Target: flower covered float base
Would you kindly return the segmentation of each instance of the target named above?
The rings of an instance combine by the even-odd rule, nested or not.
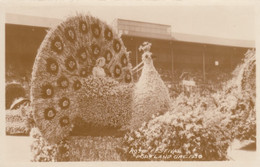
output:
[[[31,130],[32,145],[31,143],[32,156],[33,154],[31,161],[36,162],[48,162],[53,161],[57,162],[70,161],[117,161],[124,160],[121,154],[118,150],[121,146],[122,141],[122,137],[108,136],[70,136],[64,139],[56,144],[49,144],[42,136],[37,127]]]

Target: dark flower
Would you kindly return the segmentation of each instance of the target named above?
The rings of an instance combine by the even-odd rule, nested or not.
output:
[[[94,37],[97,38],[100,36],[101,30],[101,29],[98,24],[92,24],[91,27],[92,32]]]
[[[51,44],[51,49],[58,53],[61,53],[63,49],[63,44],[61,40],[57,35],[52,41]]]
[[[94,44],[92,44],[92,47],[91,45],[93,55],[96,57],[99,55],[100,51],[100,47],[98,45]]]
[[[107,76],[111,77],[112,76],[108,68],[105,68],[104,70]]]
[[[46,108],[44,112],[44,117],[46,120],[50,120],[54,118],[57,112],[56,111],[54,108]]]
[[[121,57],[121,61],[122,67],[125,67],[128,63],[127,58],[125,54],[124,53]]]
[[[116,39],[114,39],[113,44],[113,48],[117,54],[121,49],[121,45],[120,42]]]
[[[106,28],[104,33],[105,37],[106,40],[111,41],[113,37],[113,35],[112,31],[108,28]]]
[[[87,23],[84,21],[80,21],[79,24],[79,28],[80,32],[83,32],[81,33],[86,34],[88,31]]]
[[[68,27],[66,28],[65,29],[65,36],[70,42],[74,42],[76,38],[76,34],[74,29],[72,27]]]
[[[86,77],[92,73],[92,66],[87,66],[86,68],[82,68],[80,72],[80,76],[82,77]]]
[[[119,65],[115,65],[114,71],[114,75],[116,78],[120,76],[122,71],[121,72],[121,67]]]
[[[59,100],[59,105],[61,109],[67,109],[70,105],[70,100],[68,98],[64,97]]]
[[[48,72],[55,75],[56,74],[57,74],[59,68],[58,64],[55,59],[51,58],[49,58],[45,61],[48,62],[46,64],[46,68],[47,72]]]
[[[42,98],[51,98],[53,96],[54,92],[54,90],[51,84],[48,83],[48,84],[43,85],[41,89],[42,89]]]
[[[127,71],[125,75],[125,81],[126,83],[130,83],[132,81],[132,77],[129,71]]]
[[[69,151],[66,147],[62,146],[57,148],[59,149],[59,153],[64,154],[68,152]]]
[[[62,76],[57,80],[57,82],[59,87],[63,88],[63,89],[68,87],[69,85],[69,81],[66,77]]]
[[[59,121],[61,126],[62,127],[63,127],[69,124],[70,120],[69,122],[69,117],[65,116],[59,119],[61,120]]]
[[[77,57],[83,62],[85,62],[86,61],[88,56],[86,51],[84,47],[83,47],[79,49],[77,53]]]
[[[74,81],[74,82],[73,86],[74,90],[79,90],[81,87],[81,82],[78,80]]]
[[[108,50],[105,52],[104,58],[105,56],[106,62],[107,63],[109,63],[111,60],[113,56],[111,52]]]
[[[77,67],[77,65],[75,59],[72,57],[71,57],[67,58],[67,60],[65,61],[65,65],[67,69],[67,70],[72,71],[74,71]]]

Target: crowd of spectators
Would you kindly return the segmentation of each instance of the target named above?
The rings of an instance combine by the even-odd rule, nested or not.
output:
[[[170,93],[172,97],[177,97],[180,93],[184,93],[188,94],[192,92],[199,92],[200,94],[204,94],[213,93],[221,89],[224,83],[232,78],[232,74],[231,71],[227,70],[210,70],[205,72],[205,78],[204,80],[204,75],[202,70],[176,70],[173,72],[160,68],[157,69],[163,80],[166,84],[169,89]],[[188,85],[184,84],[187,82],[193,83],[195,84]]]

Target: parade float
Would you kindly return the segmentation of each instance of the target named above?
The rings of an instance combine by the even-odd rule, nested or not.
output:
[[[31,148],[32,154],[32,161],[96,161],[151,160],[155,161],[160,160],[200,160],[228,160],[227,150],[234,138],[243,139],[247,137],[255,141],[255,51],[248,51],[243,64],[237,68],[237,72],[225,88],[215,94],[204,96],[196,94],[192,94],[188,97],[183,94],[174,99],[170,99],[168,90],[154,66],[151,51],[151,43],[145,42],[140,47],[142,62],[133,68],[130,62],[130,55],[120,37],[109,25],[95,17],[87,15],[79,15],[69,18],[57,26],[50,29],[40,47],[34,63],[31,86],[31,107],[35,123],[35,127],[31,131],[30,136],[32,140]],[[142,69],[140,78],[134,83],[133,74]]]

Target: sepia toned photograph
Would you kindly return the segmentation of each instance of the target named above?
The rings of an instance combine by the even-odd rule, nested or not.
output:
[[[3,154],[6,162],[69,162],[124,161],[129,162],[138,161],[197,162],[222,162],[257,161],[256,112],[256,47],[255,8],[254,4],[240,5],[231,4],[191,5],[147,3],[142,4],[132,3],[127,4],[120,1],[95,3],[79,3],[71,2],[43,3],[39,2],[35,3],[22,4],[6,3],[4,16],[5,66],[4,78],[5,86],[4,136],[5,140]]]

